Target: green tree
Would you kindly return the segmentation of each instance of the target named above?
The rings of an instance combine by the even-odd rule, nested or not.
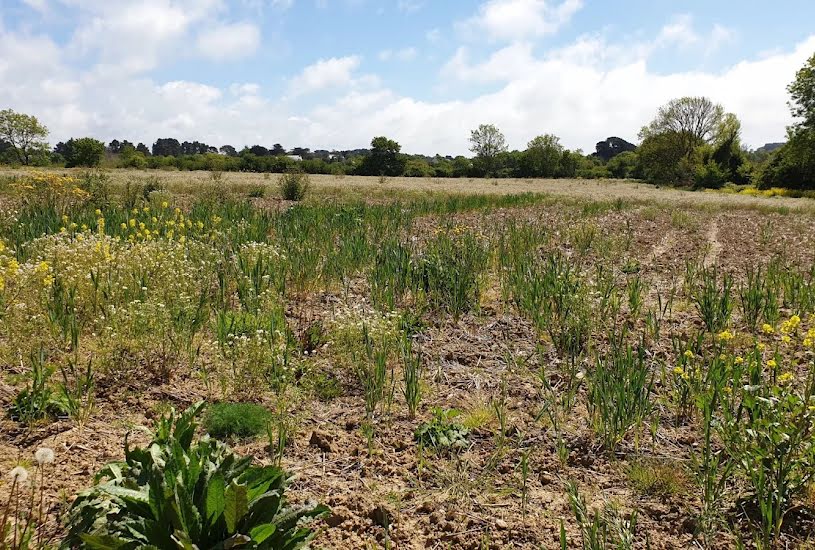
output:
[[[387,138],[383,136],[379,136],[372,139],[370,153],[363,160],[358,169],[359,175],[394,176],[398,176],[402,175],[405,165],[405,158],[400,154],[401,146],[395,141]]]
[[[90,137],[75,139],[70,139],[65,145],[65,150],[64,155],[67,167],[94,167],[99,165],[105,153],[105,146],[103,142]],[[132,146],[127,147],[132,148]]]
[[[560,167],[560,162],[563,155],[564,148],[560,143],[560,139],[556,136],[552,134],[544,134],[536,137],[529,142],[522,161],[524,175],[526,176],[550,178],[555,176],[558,172]]]
[[[797,73],[795,79],[788,87],[790,95],[790,106],[793,116],[803,120],[788,128],[788,142],[773,153],[767,163],[759,173],[758,184],[760,188],[785,187],[799,189],[815,189],[815,55],[813,55]]]
[[[0,111],[0,140],[7,142],[11,147],[18,162],[24,165],[29,165],[38,156],[47,154],[48,146],[44,139],[48,137],[48,129],[38,121],[35,116],[17,113],[9,109]]]
[[[638,137],[643,140],[658,135],[671,135],[677,142],[677,146],[686,158],[691,158],[697,146],[714,141],[718,136],[725,118],[724,108],[705,97],[684,97],[670,101],[659,109],[656,117],[650,124],[642,128]]]
[[[815,53],[797,73],[795,79],[788,87],[788,91],[790,95],[790,105],[793,116],[797,118],[803,119],[799,126],[815,131]]]
[[[476,163],[481,170],[486,175],[491,175],[494,171],[496,167],[496,160],[501,153],[507,152],[508,148],[504,136],[496,126],[492,124],[482,124],[476,129],[471,131],[470,142],[470,151],[476,155]]]
[[[638,149],[639,163],[639,170],[644,178],[651,183],[682,184],[690,184],[693,179],[692,165],[686,156],[681,137],[674,132],[663,132],[646,137]]]
[[[611,158],[606,164],[606,168],[612,177],[622,179],[636,177],[636,172],[639,160],[638,154],[633,151],[625,151]]]

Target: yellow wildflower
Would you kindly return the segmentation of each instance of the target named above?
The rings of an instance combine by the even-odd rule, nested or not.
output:
[[[774,328],[770,325],[766,323],[765,322],[762,326],[762,331],[767,334],[771,334],[775,332]]]
[[[161,204],[162,209],[167,209],[169,205],[167,201],[163,201]]]
[[[811,338],[805,338],[803,342],[803,346],[809,348],[813,347],[813,339]]]
[[[690,350],[686,350],[683,355],[685,356],[683,357],[689,358],[687,359],[693,358],[694,355],[692,351]]]
[[[679,375],[683,375],[685,371],[680,367],[678,366],[673,369],[674,374]]]
[[[778,378],[778,383],[783,385],[788,383],[792,381],[794,378],[793,374],[789,372],[788,372],[781,374]]]
[[[758,350],[763,352],[766,348],[766,344],[760,342],[760,343],[757,344],[757,348]]]
[[[128,222],[129,226],[132,228],[134,228],[136,225],[136,219],[130,219]]]
[[[744,360],[743,358],[744,357],[738,356],[734,358],[734,363],[739,365],[742,364],[743,364]]]
[[[767,361],[767,366],[771,368],[776,368],[777,366],[777,362],[773,359],[771,359]]]
[[[718,334],[718,339],[721,341],[729,341],[733,339],[734,337],[733,333],[732,333],[728,330],[724,330]]]

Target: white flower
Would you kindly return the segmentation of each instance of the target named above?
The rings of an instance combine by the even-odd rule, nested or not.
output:
[[[46,447],[42,447],[37,449],[35,453],[35,458],[39,465],[49,464],[54,461],[54,451],[51,449]]]
[[[26,482],[28,478],[29,473],[25,468],[21,466],[17,466],[10,471],[9,475],[12,481],[12,483],[21,484]]]

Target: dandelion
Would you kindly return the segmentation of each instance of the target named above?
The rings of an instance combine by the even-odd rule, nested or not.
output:
[[[35,453],[35,458],[38,464],[43,465],[52,463],[54,460],[54,451],[50,448],[42,447],[37,449]]]
[[[10,471],[9,476],[13,484],[17,484],[17,485],[25,483],[28,479],[29,473],[25,468],[21,466],[17,466]]]

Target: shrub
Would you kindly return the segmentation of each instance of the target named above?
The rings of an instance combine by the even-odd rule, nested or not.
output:
[[[200,402],[177,417],[174,411],[157,422],[153,439],[147,448],[130,448],[125,442],[125,462],[107,464],[96,476],[105,481],[79,493],[69,512],[68,533],[62,545],[65,549],[80,546],[102,549],[149,547],[158,548],[222,548],[241,547],[262,549],[301,548],[314,534],[304,523],[328,512],[324,506],[288,507],[285,497],[286,475],[280,468],[251,466],[251,457],[239,458],[224,444],[206,437],[193,441],[196,428],[195,418],[204,406]]]
[[[205,419],[205,429],[211,436],[221,439],[229,437],[246,438],[253,437],[265,433],[267,425],[271,418],[269,411],[263,406],[250,403],[217,403],[210,407]]]
[[[284,200],[299,201],[303,199],[307,193],[310,187],[310,179],[308,175],[299,171],[290,171],[280,177],[279,184],[281,195]]]

